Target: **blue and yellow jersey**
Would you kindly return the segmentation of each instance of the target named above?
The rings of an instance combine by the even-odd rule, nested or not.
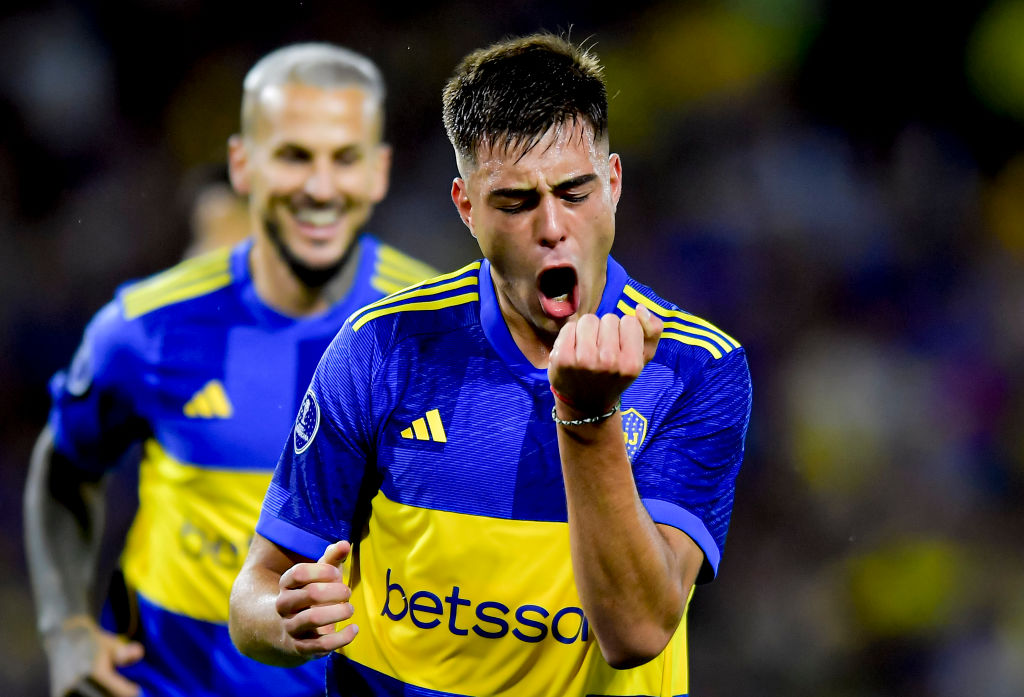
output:
[[[143,443],[139,479],[139,507],[122,554],[122,573],[139,600],[136,637],[145,645],[145,659],[123,672],[143,686],[144,695],[255,695],[278,696],[323,694],[324,665],[320,663],[291,670],[270,667],[241,656],[231,644],[226,626],[230,588],[244,560],[271,474],[305,389],[322,354],[349,315],[358,308],[430,275],[432,270],[365,234],[357,241],[356,273],[346,297],[319,316],[297,319],[280,314],[259,300],[248,268],[250,242],[193,259],[146,280],[126,286],[91,322],[69,370],[56,375],[51,384],[56,449],[84,470],[97,476],[112,466],[132,444]]]
[[[499,308],[486,259],[385,298],[354,313],[326,353],[305,396],[265,500],[257,531],[284,547],[315,560],[330,542],[345,538],[358,542],[350,573],[358,637],[330,658],[328,695],[499,695],[565,697],[590,695],[677,696],[688,692],[685,616],[666,650],[657,659],[634,669],[615,670],[603,659],[580,603],[572,571],[565,497],[547,373],[531,365],[514,343]],[[684,530],[705,552],[701,582],[716,575],[728,525],[751,405],[751,387],[744,349],[726,333],[654,295],[609,258],[606,285],[598,313],[630,314],[641,303],[666,322],[656,355],[622,397],[623,437],[639,495],[654,521]]]

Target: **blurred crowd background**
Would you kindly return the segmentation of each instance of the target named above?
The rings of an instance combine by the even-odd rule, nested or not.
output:
[[[656,291],[734,334],[748,350],[755,389],[753,421],[719,580],[698,590],[690,609],[691,689],[695,697],[1018,696],[1024,693],[1024,14],[1024,0],[950,3],[800,0],[557,3],[522,0],[494,3],[202,2],[198,0],[7,0],[0,23],[0,518],[0,695],[46,695],[44,659],[36,637],[21,543],[21,496],[30,449],[48,411],[47,379],[70,359],[86,322],[122,282],[154,272],[182,258],[209,220],[233,215],[231,199],[199,184],[213,180],[238,119],[242,76],[260,55],[287,42],[324,39],[352,47],[377,60],[389,82],[387,136],[396,148],[391,192],[370,225],[383,238],[441,268],[456,268],[479,255],[448,199],[455,163],[440,123],[439,90],[452,67],[465,52],[508,34],[547,29],[592,44],[607,66],[613,148],[623,155],[625,175],[614,255]]]

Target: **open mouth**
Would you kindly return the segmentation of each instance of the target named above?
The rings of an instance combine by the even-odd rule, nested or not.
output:
[[[543,270],[538,279],[538,287],[542,309],[551,318],[559,319],[567,317],[575,313],[578,308],[579,295],[576,271],[570,267],[557,267]]]

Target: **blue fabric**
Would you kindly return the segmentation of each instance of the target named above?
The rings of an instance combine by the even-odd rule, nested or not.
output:
[[[327,683],[334,686],[331,694],[346,697],[467,697],[453,693],[437,691],[406,684],[391,677],[347,659],[343,656],[337,655],[335,660],[330,662],[327,673]]]
[[[291,318],[262,303],[249,272],[250,240],[231,249],[226,266],[209,264],[204,258],[191,260],[155,280],[207,263],[227,279],[219,287],[154,307],[134,317],[125,303],[143,285],[127,284],[91,321],[70,368],[55,375],[50,384],[53,403],[50,415],[57,450],[83,471],[97,476],[116,465],[120,456],[143,439],[152,438],[174,459],[197,467],[271,473],[300,401],[323,352],[351,312],[382,297],[378,267],[382,244],[369,234],[358,238],[358,268],[347,296],[320,315],[306,318]],[[168,612],[143,599],[139,606],[146,657],[129,671],[147,685],[147,695],[322,695],[324,664],[318,661],[285,673],[238,656],[227,637],[227,628]],[[189,417],[184,408],[212,381],[218,382],[230,404],[230,415],[213,418]],[[316,545],[306,538],[304,549],[317,556]],[[166,549],[160,553],[183,554],[182,549]]]
[[[131,292],[135,284],[127,285],[91,320],[70,371],[60,371],[51,381],[52,408],[50,418],[58,451],[84,470],[99,473],[115,465],[118,457],[136,442],[153,435],[170,454],[181,461],[220,468],[273,469],[294,416],[296,407],[323,351],[352,312],[384,295],[370,285],[378,242],[367,234],[360,238],[360,273],[347,296],[324,314],[299,320],[282,315],[258,299],[248,268],[249,240],[234,248],[230,260],[231,283],[209,293],[161,307],[134,319],[126,319],[122,306],[124,295]],[[235,412],[231,420],[182,418],[182,406],[211,379],[223,383]],[[72,378],[76,362],[91,366],[80,371],[91,376],[87,391],[76,395]]]
[[[135,638],[146,646],[147,652],[144,660],[119,670],[125,677],[139,684],[144,697],[223,697],[227,695],[274,695],[280,697],[309,697],[323,694],[325,681],[325,660],[317,661],[295,668],[285,669],[269,666],[240,655],[233,645],[226,626],[185,618],[166,611],[141,596],[137,596],[140,625]],[[103,617],[106,628],[113,630],[110,615]],[[174,652],[153,650],[162,646],[174,646]]]
[[[501,315],[485,259],[478,270],[466,270],[457,280],[476,274],[479,300],[455,301],[465,287],[428,297],[449,305],[425,310],[422,296],[390,299],[393,311],[373,317],[363,312],[348,323],[326,352],[310,386],[320,410],[318,432],[307,444],[308,432],[289,440],[274,475],[274,502],[265,508],[258,531],[286,547],[307,536],[324,541],[351,538],[360,528],[366,504],[378,488],[392,501],[416,507],[497,518],[562,522],[568,521],[547,374],[529,364],[514,343]],[[718,331],[711,330],[718,355],[699,344],[663,338],[653,359],[622,397],[622,409],[631,411],[632,433],[625,433],[638,492],[655,521],[677,527],[691,536],[706,554],[700,581],[713,579],[724,545],[750,412],[751,388],[744,351]],[[656,303],[666,315],[683,312],[627,276],[620,266],[609,258],[607,282],[599,312],[622,314],[621,305],[636,306],[625,294],[627,289]],[[368,673],[341,656],[333,656],[331,671],[360,672],[370,691],[348,691],[332,680],[328,694],[431,695]],[[434,409],[445,427],[445,440],[413,438],[409,426]],[[686,331],[704,326],[680,317],[678,335],[699,339]]]

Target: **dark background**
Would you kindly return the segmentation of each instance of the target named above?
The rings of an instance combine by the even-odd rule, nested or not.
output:
[[[262,54],[292,40],[327,40],[349,46],[377,60],[389,82],[387,136],[396,149],[391,194],[370,225],[383,238],[447,270],[479,255],[447,198],[455,164],[440,123],[439,93],[450,70],[465,52],[508,34],[547,29],[592,43],[608,69],[612,147],[624,156],[624,188],[614,255],[657,292],[724,328],[747,347],[755,388],[753,421],[719,580],[698,590],[690,609],[691,692],[698,697],[905,695],[947,697],[1024,695],[1024,393],[1021,388],[1024,353],[1024,0],[955,3],[785,0],[598,3],[474,3],[208,2],[176,0],[14,2],[5,2],[0,31],[0,509],[6,532],[0,542],[0,694],[45,695],[45,666],[35,633],[21,540],[21,495],[31,444],[47,418],[47,378],[70,359],[85,323],[121,282],[157,271],[180,258],[189,241],[183,183],[196,166],[223,159],[226,138],[236,127],[244,72]]]

